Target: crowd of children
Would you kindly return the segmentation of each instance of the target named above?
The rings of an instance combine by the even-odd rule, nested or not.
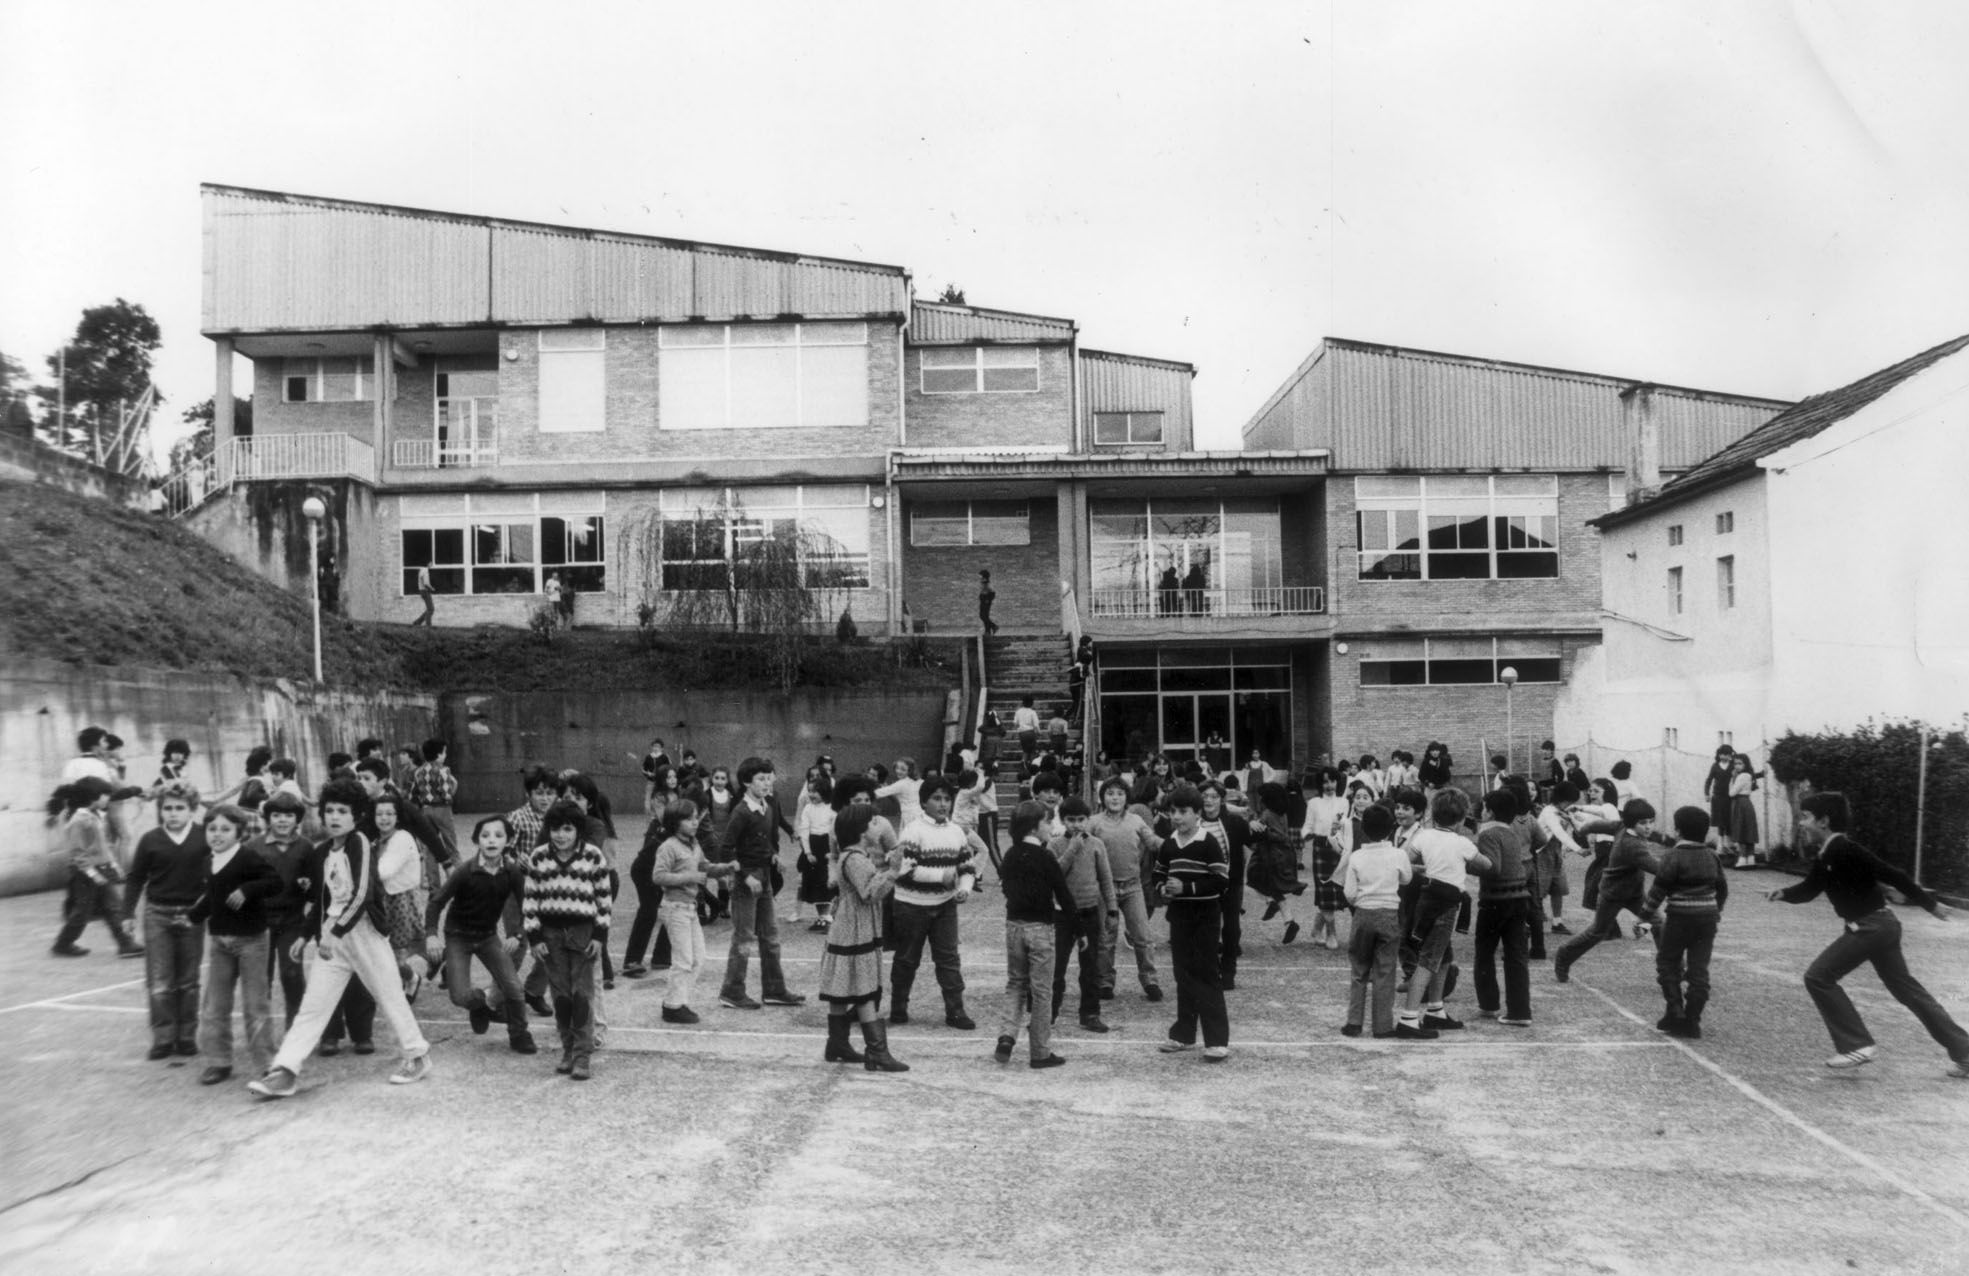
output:
[[[643,763],[652,822],[628,873],[636,900],[621,975],[636,980],[667,969],[661,1021],[689,1026],[710,923],[728,918],[731,932],[718,1003],[729,1011],[803,1005],[781,962],[780,925],[804,920],[824,935],[817,993],[829,1012],[825,1060],[905,1072],[889,1048],[887,1025],[909,1023],[915,980],[927,945],[948,1028],[970,1031],[958,913],[983,884],[988,861],[1003,899],[1008,980],[994,1056],[1007,1063],[1025,1033],[1033,1069],[1064,1065],[1051,1036],[1074,969],[1081,1030],[1104,1034],[1125,944],[1147,1003],[1164,1000],[1150,915],[1162,909],[1176,1005],[1161,1050],[1227,1060],[1247,893],[1257,895],[1281,945],[1297,942],[1309,887],[1311,942],[1347,949],[1351,977],[1341,1034],[1423,1042],[1465,1027],[1447,1007],[1458,982],[1457,935],[1469,935],[1477,1015],[1513,1030],[1533,1024],[1531,964],[1566,926],[1568,861],[1580,859],[1590,924],[1550,955],[1555,982],[1634,917],[1636,938],[1653,936],[1665,1034],[1699,1039],[1711,994],[1710,957],[1730,891],[1710,808],[1683,805],[1658,833],[1658,812],[1621,771],[1595,781],[1549,753],[1536,777],[1497,772],[1477,802],[1453,783],[1444,746],[1316,768],[1297,778],[1254,756],[1232,771],[1162,757],[1101,762],[1090,804],[1048,769],[1031,774],[1000,844],[994,775],[966,750],[955,775],[920,770],[909,757],[844,776],[825,755],[808,768],[788,820],[770,759],[704,767],[688,750],[674,763],[659,739]],[[232,1077],[234,996],[239,999],[256,1095],[290,1096],[310,1055],[336,1053],[345,1034],[366,1055],[380,1010],[402,1055],[390,1082],[409,1085],[429,1075],[428,1049],[412,1007],[428,979],[441,985],[478,1035],[501,1023],[514,1053],[536,1054],[531,1016],[553,1017],[562,1075],[587,1081],[605,1041],[620,879],[611,805],[591,776],[534,766],[520,776],[521,805],[478,821],[461,856],[452,822],[458,786],[441,739],[385,756],[381,741],[363,740],[310,798],[290,762],[255,749],[240,785],[206,800],[183,777],[189,747],[172,740],[165,773],[146,791],[97,766],[75,767],[49,803],[72,868],[55,954],[84,955],[75,941],[91,920],[103,920],[123,954],[146,959],[152,1060],[202,1054],[206,1085]],[[1865,960],[1951,1055],[1951,1076],[1969,1076],[1969,1038],[1906,970],[1883,883],[1945,917],[1941,904],[1852,840],[1837,793],[1806,799],[1801,824],[1825,843],[1805,880],[1769,897],[1797,903],[1827,892],[1846,930],[1806,976],[1838,1049],[1829,1066],[1860,1067],[1877,1051],[1838,981]],[[140,795],[156,803],[157,824],[122,855],[110,805]],[[1728,789],[1754,782],[1746,758],[1718,756]],[[1733,793],[1727,847],[1750,842]],[[107,733],[83,733],[83,755],[100,757]],[[782,839],[792,842],[795,880],[784,877]]]

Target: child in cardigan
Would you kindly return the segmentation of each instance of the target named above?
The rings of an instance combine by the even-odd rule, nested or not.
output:
[[[202,1085],[218,1084],[232,1077],[232,1014],[235,985],[240,989],[247,1043],[257,1074],[268,1066],[275,1048],[270,1012],[268,937],[265,902],[279,893],[283,884],[277,872],[255,850],[240,843],[250,821],[245,811],[233,805],[219,805],[208,812],[203,825],[209,853],[204,890],[188,914],[193,922],[207,925],[209,955],[199,1015],[198,1042],[209,1063],[199,1078]]]
[[[563,1053],[555,1071],[580,1082],[589,1079],[595,1042],[593,1013],[597,965],[609,931],[611,904],[608,866],[599,848],[581,841],[588,818],[575,802],[558,802],[543,819],[549,844],[534,851],[527,865],[523,907],[525,938],[547,970]]]
[[[133,915],[140,899],[144,900],[144,939],[153,1044],[148,1057],[155,1061],[171,1055],[196,1055],[200,968],[204,946],[204,929],[188,916],[203,890],[207,847],[203,832],[192,823],[192,812],[199,800],[197,789],[180,784],[166,787],[156,802],[161,826],[149,831],[138,841],[131,865],[124,906],[126,918]]]
[[[250,1091],[265,1098],[285,1098],[297,1093],[300,1067],[319,1042],[352,978],[364,982],[398,1041],[402,1056],[398,1070],[389,1077],[391,1084],[413,1084],[429,1076],[428,1046],[397,980],[394,959],[381,930],[382,906],[373,851],[355,825],[369,801],[360,783],[350,778],[331,781],[321,791],[319,809],[328,837],[310,851],[299,876],[309,895],[307,923],[296,956],[312,955],[303,1004],[265,1076],[247,1085]]]
[[[444,918],[446,985],[452,1004],[466,1011],[474,1034],[483,1035],[495,1019],[507,1025],[510,1049],[519,1054],[536,1054],[522,988],[498,928],[509,904],[519,902],[524,889],[524,869],[506,860],[511,828],[504,817],[494,815],[479,821],[472,836],[478,855],[453,870],[429,903],[428,918],[433,924],[441,914]],[[471,984],[470,963],[475,956],[492,978],[498,997],[497,1002]]]
[[[1677,1037],[1700,1038],[1700,1017],[1710,995],[1709,964],[1720,916],[1728,896],[1728,882],[1715,851],[1705,843],[1710,830],[1708,813],[1699,807],[1685,806],[1675,812],[1673,821],[1678,843],[1662,856],[1646,902],[1651,911],[1667,903],[1666,918],[1658,939],[1657,974],[1667,1008],[1656,1029]]]

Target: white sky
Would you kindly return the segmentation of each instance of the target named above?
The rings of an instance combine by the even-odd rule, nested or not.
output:
[[[169,421],[213,389],[212,347],[200,335],[200,180],[871,260],[909,267],[923,297],[955,280],[973,304],[1076,318],[1084,345],[1194,362],[1200,443],[1231,448],[1243,423],[1325,334],[1788,398],[1831,388],[1969,329],[1969,7],[1954,2],[1317,4],[519,4],[172,5],[0,0],[0,348],[38,372],[86,307],[123,296],[146,305],[165,331],[157,370]]]

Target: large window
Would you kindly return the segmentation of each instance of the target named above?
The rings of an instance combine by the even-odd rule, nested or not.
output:
[[[868,328],[863,322],[669,326],[659,329],[658,426],[664,429],[701,429],[863,425],[868,423]]]
[[[546,576],[555,575],[578,592],[601,592],[607,589],[603,499],[600,493],[491,493],[475,495],[400,497],[402,594],[415,595],[418,569],[429,568],[434,593],[467,595],[534,594],[544,592]]]
[[[998,393],[1033,392],[1039,389],[1039,350],[1033,346],[975,346],[971,347],[926,347],[921,350],[921,389],[926,394]]]
[[[1419,639],[1389,639],[1360,642],[1359,669],[1361,687],[1484,685],[1498,683],[1498,674],[1507,667],[1516,671],[1518,683],[1555,683],[1561,681],[1561,651],[1557,641],[1535,638],[1478,636]]]
[[[808,588],[857,589],[869,587],[871,532],[866,485],[829,485],[714,488],[665,488],[659,496],[662,525],[661,587],[666,591],[724,590],[736,582],[743,588],[750,565],[766,561],[765,545],[793,556]]]
[[[1418,477],[1376,476],[1355,479],[1360,580],[1424,580],[1546,578],[1558,576],[1557,531],[1557,479],[1549,475],[1448,476]]]
[[[373,358],[366,357],[286,358],[282,364],[282,400],[289,403],[367,401],[376,398]]]
[[[917,548],[971,546],[1022,546],[1030,544],[1030,520],[1028,503],[1023,501],[930,501],[912,503],[910,510],[910,545]]]
[[[1160,599],[1174,590],[1209,591],[1206,596],[1232,605],[1247,605],[1252,592],[1278,589],[1282,584],[1282,544],[1279,508],[1275,501],[1224,501],[1206,498],[1138,500],[1099,499],[1090,503],[1090,541],[1096,607],[1107,613],[1126,613],[1128,596]]]
[[[605,329],[543,329],[539,334],[540,389],[539,398],[539,431],[544,432],[601,432],[605,427]]]
[[[1163,413],[1159,411],[1141,411],[1137,412],[1094,412],[1095,443],[1100,446],[1143,445],[1159,445],[1164,442]]]

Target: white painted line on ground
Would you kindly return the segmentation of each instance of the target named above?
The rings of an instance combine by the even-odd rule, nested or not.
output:
[[[0,1008],[0,1015],[22,1010],[48,1007],[80,998],[136,986],[141,986],[145,981],[141,979],[136,979],[38,1001]]]
[[[1665,1042],[1734,1088],[1746,1097],[1807,1136],[1845,1157],[1964,1230],[1969,1232],[1969,1217],[1931,1195],[1860,1150],[1853,1148],[1799,1116],[1749,1083],[1679,1039],[1664,1038]],[[1610,995],[1575,978],[1574,982],[1603,1001],[1622,1016],[1643,1027],[1649,1027],[1644,1018],[1629,1010]]]
[[[144,1015],[148,1014],[148,1007],[136,1007],[76,1004],[65,1002],[52,1002],[36,1008],[75,1013],[103,1013]]]

